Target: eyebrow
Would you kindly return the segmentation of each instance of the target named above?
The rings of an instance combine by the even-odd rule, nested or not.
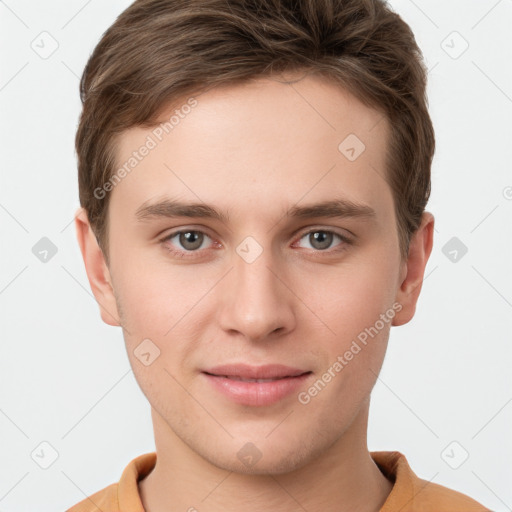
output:
[[[164,199],[154,203],[144,202],[137,210],[135,214],[136,218],[141,222],[157,218],[174,218],[178,217],[201,218],[209,218],[218,220],[224,223],[229,223],[229,216],[226,212],[220,211],[213,207],[204,203],[186,203],[171,199]],[[289,218],[295,218],[304,219],[321,217],[336,218],[374,218],[376,214],[375,210],[367,205],[356,203],[347,199],[334,199],[306,206],[295,206],[291,208],[286,212],[285,216]]]

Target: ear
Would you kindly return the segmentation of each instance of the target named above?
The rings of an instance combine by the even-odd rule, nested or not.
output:
[[[119,315],[115,298],[110,273],[105,261],[103,253],[98,244],[89,222],[87,214],[84,208],[79,208],[75,215],[75,222],[76,234],[84,262],[90,286],[97,302],[100,307],[100,313],[103,321],[107,324],[113,326],[120,326]]]
[[[397,312],[392,322],[392,326],[399,326],[408,323],[414,316],[417,302],[422,286],[426,265],[432,249],[433,243],[434,217],[430,212],[424,212],[420,226],[411,238],[407,260],[402,264],[400,280],[400,285],[395,298],[396,302],[402,305],[402,309]]]

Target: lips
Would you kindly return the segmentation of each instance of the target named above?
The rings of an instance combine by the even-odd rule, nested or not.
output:
[[[257,367],[244,364],[232,364],[213,367],[201,372],[209,386],[217,392],[226,397],[233,403],[246,406],[268,406],[274,404],[298,391],[311,377],[312,371],[276,364],[266,365]]]
[[[226,377],[230,379],[248,382],[269,382],[286,378],[295,377],[310,372],[306,370],[278,364],[272,364],[260,366],[253,366],[241,363],[239,364],[229,364],[212,367],[203,372],[215,376]]]
[[[227,398],[233,403],[240,405],[256,407],[269,406],[283,400],[299,390],[311,377],[312,372],[281,365],[250,366],[243,364],[217,366],[206,371],[201,372],[211,389]]]
[[[222,376],[224,377],[233,380],[244,382],[272,382],[276,380],[282,380],[290,377],[280,377],[265,379],[256,379],[244,378],[236,376]]]

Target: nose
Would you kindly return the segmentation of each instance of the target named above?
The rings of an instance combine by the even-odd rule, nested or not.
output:
[[[294,296],[288,287],[286,272],[274,261],[270,250],[264,250],[256,260],[249,263],[234,253],[233,268],[224,279],[220,291],[221,297],[220,302],[221,306],[218,312],[220,325],[224,332],[237,333],[254,342],[269,340],[290,332],[295,328],[297,303]]]

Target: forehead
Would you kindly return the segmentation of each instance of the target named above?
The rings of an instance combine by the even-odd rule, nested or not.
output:
[[[375,210],[388,208],[392,200],[389,188],[384,178],[388,137],[388,122],[381,113],[364,105],[340,86],[320,76],[299,76],[291,83],[284,83],[284,77],[256,79],[239,85],[218,87],[193,98],[185,98],[162,110],[160,118],[161,124],[151,128],[136,127],[124,132],[118,140],[116,159],[117,169],[124,167],[127,171],[112,191],[111,208],[123,208],[123,215],[133,215],[142,202],[165,196],[179,197],[227,206],[240,213],[258,210],[268,212],[270,204],[285,207],[305,199],[309,202],[335,194],[356,202],[371,203]]]

